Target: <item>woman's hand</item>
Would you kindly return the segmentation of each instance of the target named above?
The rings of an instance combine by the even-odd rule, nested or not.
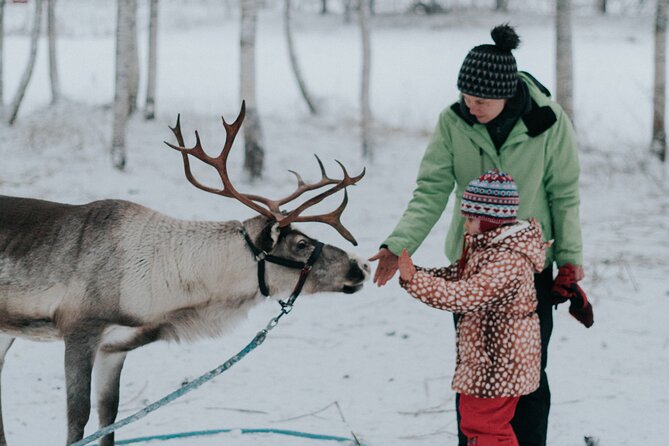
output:
[[[373,256],[368,260],[373,261],[379,261],[378,267],[376,269],[373,281],[380,287],[384,285],[393,277],[398,268],[398,257],[386,248],[382,248]]]
[[[404,281],[410,282],[416,272],[416,269],[405,247],[398,261],[400,274],[400,278]]]

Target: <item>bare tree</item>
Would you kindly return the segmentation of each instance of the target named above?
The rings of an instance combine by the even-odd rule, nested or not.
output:
[[[41,32],[41,28],[43,4],[43,0],[35,0],[35,9],[33,25],[31,35],[30,53],[28,62],[20,82],[18,89],[9,109],[9,117],[8,121],[9,125],[13,125],[17,117],[19,109],[31,78],[35,63],[40,32]]]
[[[362,153],[364,158],[372,160],[374,156],[371,138],[371,121],[370,96],[371,47],[368,8],[367,0],[360,0],[359,11],[359,20],[362,42],[362,67],[360,103],[361,105],[361,131]]]
[[[666,96],[666,39],[667,17],[667,0],[657,0],[656,9],[654,57],[654,83],[653,106],[653,126],[651,148],[651,153],[656,156],[664,163],[666,159],[667,146],[665,122]]]
[[[349,24],[352,20],[352,15],[353,11],[357,11],[361,6],[361,2],[358,0],[343,0],[344,10],[344,23]],[[376,14],[375,9],[376,4],[375,0],[367,0],[366,2],[367,14],[372,16]]]
[[[349,24],[351,21],[353,5],[353,0],[343,0],[344,6],[344,12],[343,16],[344,20],[344,23]]]
[[[607,0],[598,0],[596,1],[597,5],[597,10],[602,14],[606,14],[607,12],[607,8],[608,4]]]
[[[571,0],[557,0],[556,21],[556,100],[563,108],[569,117],[574,121],[573,96],[573,65],[572,42],[571,9]]]
[[[327,14],[328,12],[327,0],[321,0],[321,7],[320,14]]]
[[[49,67],[51,91],[51,103],[53,104],[57,103],[60,99],[61,94],[56,53],[56,41],[57,35],[55,9],[56,0],[47,0],[47,28],[49,57]]]
[[[138,42],[137,19],[137,0],[135,0],[131,7],[131,13],[129,19],[130,28],[128,38],[132,39],[132,43],[129,47],[129,63],[128,92],[129,96],[128,101],[128,112],[131,116],[137,109],[139,89],[139,63]]]
[[[244,167],[250,179],[255,180],[262,176],[264,160],[264,152],[262,140],[262,129],[256,102],[255,48],[257,17],[257,0],[241,0],[240,54],[241,61],[240,66],[240,92],[242,100],[246,100],[246,120],[244,128],[245,154]]]
[[[508,5],[509,1],[507,0],[496,0],[495,9],[497,11],[504,12],[508,11]]]
[[[296,79],[299,89],[312,115],[317,115],[317,110],[306,86],[297,58],[292,34],[291,7],[291,0],[285,0],[284,7],[284,28],[290,60],[292,70]]]
[[[3,62],[4,44],[4,20],[5,0],[0,0],[0,119],[2,119],[4,115],[4,86],[3,82],[4,70]]]
[[[136,0],[117,0],[117,9],[116,47],[115,86],[115,91],[113,107],[113,121],[111,155],[113,166],[120,170],[124,170],[126,163],[126,125],[129,114],[130,86],[132,47],[135,42],[132,35],[132,23],[137,4]]]
[[[158,0],[150,0],[149,36],[148,45],[148,58],[147,81],[147,87],[144,114],[145,119],[150,120],[154,119],[155,115],[155,99],[156,87],[157,65],[157,38],[158,16]]]

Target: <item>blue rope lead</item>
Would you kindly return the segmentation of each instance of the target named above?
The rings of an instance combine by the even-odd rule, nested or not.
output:
[[[263,343],[269,330],[264,328],[258,333],[248,345],[237,354],[229,359],[224,363],[193,381],[192,381],[134,414],[101,429],[91,435],[71,444],[70,446],[85,446],[98,439],[126,425],[145,417],[150,413],[191,391],[224,372],[231,367],[254,349]],[[275,325],[278,318],[273,319]],[[267,326],[270,330],[273,327]]]
[[[314,251],[300,274],[300,278],[287,303],[280,301],[281,307],[281,312],[270,320],[265,329],[259,331],[249,344],[238,353],[219,366],[144,408],[134,414],[101,429],[91,435],[71,444],[70,446],[85,446],[96,440],[146,416],[150,413],[193,390],[227,370],[264,342],[270,330],[274,328],[282,317],[290,312],[300,292],[313,263],[319,255],[323,245],[321,242]],[[351,439],[298,432],[294,431],[267,429],[243,429],[241,433],[273,433],[325,440],[348,441],[355,441]],[[115,444],[125,444],[156,439],[167,439],[188,437],[200,435],[210,435],[214,433],[231,432],[227,430],[204,431],[176,434],[172,434],[121,441]],[[356,437],[356,445],[362,446]]]
[[[262,428],[255,428],[253,429],[221,429],[197,431],[169,434],[141,437],[116,441],[116,445],[123,445],[135,443],[139,443],[157,440],[167,441],[167,440],[187,438],[201,436],[209,436],[224,433],[239,432],[242,434],[261,434],[265,433],[274,434],[318,440],[344,442],[352,443],[355,441],[350,438],[326,435],[308,433],[290,430]]]

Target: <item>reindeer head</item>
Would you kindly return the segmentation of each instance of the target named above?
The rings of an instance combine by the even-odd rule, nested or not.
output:
[[[357,245],[355,238],[341,223],[341,216],[348,202],[346,187],[356,184],[365,175],[365,169],[357,176],[351,177],[344,166],[337,161],[343,172],[343,179],[333,179],[328,176],[320,159],[316,156],[321,172],[321,181],[306,184],[298,173],[290,171],[297,179],[297,186],[294,192],[283,198],[274,200],[262,196],[238,192],[230,181],[227,169],[227,159],[245,115],[244,101],[237,119],[230,125],[223,119],[226,136],[224,147],[218,156],[212,157],[206,154],[202,147],[199,134],[195,131],[196,143],[192,148],[186,148],[180,127],[180,118],[172,130],[179,145],[166,144],[181,153],[187,180],[201,190],[235,199],[261,214],[243,223],[245,237],[250,248],[264,267],[265,258],[272,264],[267,266],[268,281],[264,283],[264,271],[259,274],[261,291],[265,294],[281,294],[290,288],[300,274],[294,270],[292,264],[307,263],[314,257],[308,276],[303,284],[305,293],[328,291],[351,293],[359,290],[369,274],[369,265],[363,260],[331,245],[325,245],[293,228],[290,224],[298,222],[321,222],[330,225],[352,244]],[[219,175],[223,185],[221,189],[205,186],[195,179],[190,168],[189,155],[215,168]],[[332,212],[316,215],[302,215],[305,210],[343,189],[344,195],[342,203]],[[315,191],[327,188],[288,212],[280,208],[308,192]],[[271,259],[281,259],[288,261],[283,264]],[[317,255],[312,255],[316,249]]]
[[[359,291],[368,277],[370,269],[369,264],[364,260],[335,246],[323,244],[321,251],[314,263],[304,285],[303,292],[308,294],[320,292],[343,292],[349,294]],[[258,216],[243,222],[250,234],[257,234],[252,243],[260,250],[275,258],[285,259],[306,264],[321,242],[290,226],[280,227],[278,223],[263,216]],[[269,294],[280,297],[290,291],[298,280],[299,272],[298,268],[290,269],[272,263],[267,264],[266,282],[269,289]]]

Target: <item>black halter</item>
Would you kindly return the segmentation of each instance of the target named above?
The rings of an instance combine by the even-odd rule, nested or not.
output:
[[[289,298],[288,302],[279,301],[283,309],[290,308],[300,293],[309,274],[313,265],[319,257],[322,251],[324,243],[317,241],[314,249],[306,262],[296,261],[274,256],[256,247],[245,228],[241,227],[240,231],[244,237],[249,248],[252,252],[258,265],[258,280],[260,291],[267,298],[270,294],[265,279],[265,262],[268,262],[294,269],[299,269],[301,270],[299,279]]]

